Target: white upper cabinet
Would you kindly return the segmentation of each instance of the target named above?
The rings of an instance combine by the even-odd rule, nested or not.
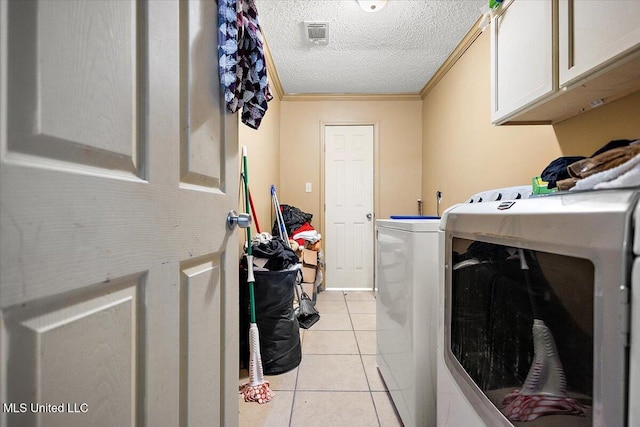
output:
[[[598,1],[588,0],[559,0],[559,74],[561,87],[568,85],[595,72],[600,68],[604,67],[638,48],[640,41],[640,1],[633,0]]]
[[[492,20],[491,33],[492,124],[542,123],[553,124],[640,90],[640,0],[615,0],[605,1],[583,0],[513,0],[504,4]]]
[[[491,34],[492,122],[497,122],[529,105],[547,97],[557,90],[557,81],[554,77],[555,64],[552,4],[551,0],[534,1],[528,0],[515,0],[504,5],[502,13],[494,17],[491,26]]]

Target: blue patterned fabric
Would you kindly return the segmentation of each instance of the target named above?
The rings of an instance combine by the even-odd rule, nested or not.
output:
[[[218,50],[220,79],[228,112],[234,113],[242,109],[241,119],[243,123],[254,129],[258,129],[268,107],[268,102],[273,98],[269,89],[264,52],[264,44],[259,22],[257,9],[253,0],[218,0],[218,35],[219,43]]]
[[[218,0],[218,50],[220,79],[227,108],[230,112],[236,112],[238,108],[238,101],[236,97],[237,73],[238,39],[238,32],[236,8],[236,0]]]

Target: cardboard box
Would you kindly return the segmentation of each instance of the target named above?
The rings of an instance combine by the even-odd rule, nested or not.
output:
[[[303,262],[302,271],[302,275],[303,279],[301,280],[305,283],[309,283],[311,284],[315,281],[316,273],[316,267],[305,266]]]
[[[301,284],[304,291],[310,298],[313,298],[314,283],[303,283]]]
[[[303,277],[302,282],[311,284],[315,282],[317,267],[318,269],[318,252],[307,249],[302,249],[299,255],[299,258],[302,263],[302,273]]]
[[[302,262],[303,262],[303,266],[306,265],[312,267],[317,267],[318,263],[318,253],[315,251],[310,250],[305,248],[301,252],[300,256],[299,257]]]

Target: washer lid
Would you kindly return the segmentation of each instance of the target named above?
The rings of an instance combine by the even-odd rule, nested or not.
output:
[[[376,221],[376,227],[381,228],[386,228],[409,231],[412,232],[435,232],[439,231],[440,219],[380,219]]]

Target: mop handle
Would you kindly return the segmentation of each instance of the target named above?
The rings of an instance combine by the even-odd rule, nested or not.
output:
[[[250,308],[250,322],[255,324],[256,320],[255,309],[254,283],[255,280],[253,272],[253,260],[252,251],[251,232],[250,225],[246,228],[247,240],[247,269],[248,273],[247,280],[249,284]],[[250,208],[249,187],[247,151],[246,145],[242,147],[243,167],[243,175],[245,199],[245,207],[247,212],[251,212]]]

